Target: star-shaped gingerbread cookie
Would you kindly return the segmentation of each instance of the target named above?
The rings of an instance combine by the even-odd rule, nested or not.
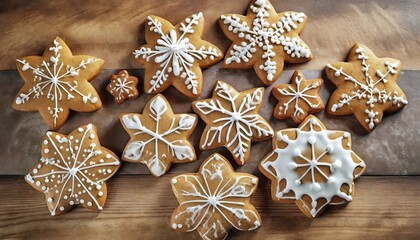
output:
[[[174,114],[170,105],[163,95],[158,94],[148,102],[144,108],[143,114],[125,113],[120,115],[120,119],[121,123],[130,136],[130,139],[123,152],[122,160],[129,162],[146,164],[153,175],[159,177],[166,173],[169,169],[172,163],[181,163],[190,162],[196,160],[196,156],[194,148],[188,139],[195,128],[198,120],[196,114]]]
[[[234,228],[243,231],[250,231],[258,228],[261,224],[261,220],[257,211],[250,201],[252,195],[256,190],[258,183],[258,178],[250,174],[244,173],[236,173],[229,162],[222,156],[216,153],[212,155],[204,161],[200,168],[198,173],[184,174],[174,177],[171,181],[173,191],[180,205],[175,209],[171,219],[171,224],[172,228],[180,231],[189,232],[196,230],[203,239],[215,240],[226,239],[229,231]]]
[[[53,130],[60,128],[65,122],[68,117],[70,109],[74,111],[83,112],[91,112],[101,108],[102,104],[100,99],[95,89],[89,82],[99,74],[104,62],[103,60],[90,56],[84,55],[78,55],[74,56],[69,48],[62,39],[57,37],[49,47],[47,47],[42,56],[31,56],[17,59],[17,68],[25,83],[17,95],[13,104],[14,109],[22,111],[39,111],[42,117]]]
[[[164,19],[156,16],[148,16],[146,23],[146,44],[133,52],[136,61],[145,67],[144,89],[146,93],[153,94],[162,92],[172,85],[178,90],[186,96],[194,99],[200,96],[202,88],[202,75],[201,68],[208,67],[218,62],[223,58],[223,54],[216,46],[202,39],[204,24],[204,18],[202,13],[198,13],[186,18],[175,26]]]
[[[200,149],[205,150],[225,146],[232,154],[234,158],[239,165],[244,165],[247,161],[249,157],[252,141],[261,141],[271,137],[273,134],[273,130],[269,123],[264,118],[259,115],[259,110],[261,106],[264,93],[264,88],[255,88],[239,92],[223,81],[217,81],[214,89],[212,98],[193,102],[193,109],[207,125],[202,135],[200,142]]]
[[[364,162],[351,149],[351,137],[350,133],[342,131],[327,130],[321,121],[314,116],[310,115],[296,128],[277,131],[273,139],[273,151],[264,158],[259,166],[260,171],[272,181],[271,192],[273,200],[287,202],[295,202],[302,212],[310,218],[317,217],[329,204],[334,205],[345,204],[353,200],[354,194],[354,180],[362,174],[366,167]]]
[[[59,215],[68,211],[77,205],[81,205],[87,208],[95,210],[102,210],[107,198],[107,186],[105,182],[114,175],[120,166],[120,162],[117,156],[109,150],[101,146],[97,134],[96,127],[89,123],[88,125],[79,127],[68,135],[64,135],[56,132],[47,132],[42,144],[41,159],[37,162],[26,176],[25,179],[33,188],[45,194],[47,204],[52,216]]]
[[[107,86],[106,88],[109,93],[113,96],[114,96],[114,101],[119,104],[121,104],[127,100],[125,99],[136,99],[138,96],[138,92],[137,87],[138,81],[137,77],[133,76],[130,76],[128,72],[126,70],[122,70],[116,75],[112,74],[110,77],[110,82]]]
[[[275,108],[273,113],[274,117],[281,119],[292,118],[295,123],[299,124],[310,114],[319,112],[325,109],[322,99],[318,95],[323,83],[323,79],[312,79],[306,80],[302,72],[296,69],[292,77],[291,84],[281,84],[273,87],[272,92],[275,98],[279,101]]]
[[[222,15],[219,21],[221,27],[225,35],[233,42],[226,55],[224,61],[225,68],[244,69],[248,69],[253,67],[261,81],[266,85],[270,85],[276,81],[282,72],[284,66],[284,62],[291,63],[301,63],[306,62],[312,59],[312,55],[310,50],[306,44],[299,37],[305,26],[307,18],[304,13],[287,11],[289,12],[276,13],[275,9],[268,0],[253,0],[249,7],[246,16],[235,14]]]
[[[384,112],[394,112],[399,110],[408,104],[407,98],[396,82],[400,74],[401,65],[399,60],[388,58],[378,58],[370,49],[363,45],[359,44],[355,44],[349,54],[347,62],[340,62],[327,65],[326,70],[327,77],[338,87],[331,96],[328,103],[327,108],[328,113],[335,115],[347,115],[354,114],[363,127],[369,132],[373,131],[381,121]]]

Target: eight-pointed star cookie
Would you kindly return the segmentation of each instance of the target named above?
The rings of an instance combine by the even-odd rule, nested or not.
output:
[[[173,191],[180,205],[175,209],[171,219],[171,228],[186,232],[197,231],[203,239],[226,239],[229,231],[234,228],[243,231],[250,231],[258,228],[261,224],[261,220],[257,211],[251,203],[251,196],[256,190],[258,183],[258,178],[250,174],[244,173],[235,173],[230,163],[221,155],[215,153],[205,160],[201,166],[198,173],[184,174],[174,177],[171,181]]]
[[[340,62],[327,65],[326,70],[327,77],[338,87],[331,96],[327,106],[328,113],[335,115],[347,115],[354,114],[363,127],[369,132],[373,131],[381,121],[384,112],[394,112],[399,110],[405,106],[408,102],[406,96],[396,83],[400,73],[401,65],[399,60],[388,58],[379,58],[368,48],[360,44],[355,44],[349,54],[347,62]]]
[[[201,137],[200,144],[200,149],[205,150],[225,146],[232,154],[234,158],[239,165],[244,165],[248,160],[251,146],[251,142],[265,140],[273,135],[273,130],[269,123],[264,118],[259,115],[259,110],[261,106],[264,93],[264,88],[255,88],[239,92],[223,81],[217,81],[214,89],[212,98],[193,102],[193,109],[207,125]]]
[[[284,66],[284,62],[291,63],[301,63],[306,62],[312,59],[311,51],[299,36],[305,26],[307,18],[304,13],[287,11],[289,12],[276,13],[274,8],[268,0],[254,0],[249,7],[246,16],[235,14],[222,15],[219,21],[221,27],[225,35],[233,42],[225,56],[224,65],[227,68],[242,69],[248,69],[253,67],[258,76],[264,84],[270,85],[276,81],[280,75]]]
[[[126,70],[122,70],[116,75],[112,74],[110,77],[110,82],[107,86],[106,88],[109,93],[113,96],[114,96],[114,101],[119,104],[122,104],[127,99],[135,99],[137,98],[139,93],[138,92],[137,87],[138,81],[137,77],[133,76],[130,76],[128,72]]]
[[[273,87],[272,92],[275,98],[279,101],[275,108],[273,113],[274,117],[281,119],[292,118],[295,123],[299,124],[310,114],[319,112],[325,109],[322,99],[318,95],[323,83],[323,79],[312,79],[306,80],[302,72],[296,69],[292,77],[291,84],[281,84]]]
[[[122,160],[137,163],[145,163],[154,176],[161,176],[167,172],[173,163],[181,163],[190,162],[196,160],[196,156],[194,148],[188,139],[196,126],[198,118],[195,114],[174,114],[170,105],[163,95],[158,94],[148,102],[144,108],[143,114],[125,113],[120,115],[120,119],[121,123],[130,136],[130,139],[123,152]]]
[[[204,24],[203,13],[198,13],[186,18],[175,26],[164,19],[156,16],[148,16],[145,28],[146,44],[133,52],[136,60],[145,67],[145,71],[144,88],[145,92],[150,94],[159,93],[163,91],[172,85],[184,95],[194,99],[200,96],[202,88],[202,73],[201,68],[208,67],[218,62],[223,58],[223,53],[214,45],[202,39]]]
[[[302,212],[307,216],[311,218],[318,216],[329,204],[334,205],[345,204],[353,200],[354,192],[354,179],[360,176],[366,168],[365,164],[351,149],[351,136],[349,132],[331,130],[327,130],[321,121],[310,114],[297,128],[287,129],[277,131],[272,143],[273,147],[273,151],[265,157],[259,166],[260,171],[272,181],[271,192],[273,200],[288,202],[295,202]]]
[[[95,210],[102,210],[107,198],[107,186],[105,182],[114,175],[120,166],[120,162],[117,156],[111,151],[101,146],[97,134],[95,125],[89,124],[88,125],[79,127],[68,135],[64,135],[56,132],[47,132],[42,144],[41,158],[33,167],[26,176],[25,179],[33,188],[45,194],[47,204],[52,216],[61,214],[67,212],[75,206],[80,204],[87,208]]]
[[[78,55],[74,56],[69,48],[62,39],[57,37],[49,47],[47,47],[42,56],[31,56],[17,59],[17,68],[25,83],[17,95],[13,104],[14,109],[22,111],[39,111],[42,117],[53,130],[60,128],[64,123],[68,117],[70,109],[74,111],[83,112],[91,112],[101,108],[102,104],[100,99],[95,89],[89,82],[95,78],[99,73],[104,63],[103,60],[91,56],[83,55]]]

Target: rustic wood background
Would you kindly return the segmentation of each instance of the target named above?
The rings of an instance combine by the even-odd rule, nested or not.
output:
[[[0,123],[0,198],[0,238],[47,239],[55,238],[72,239],[76,237],[90,239],[113,238],[138,239],[198,239],[198,234],[181,234],[170,229],[169,220],[176,203],[169,184],[169,178],[180,172],[195,172],[204,158],[217,151],[233,160],[225,149],[200,152],[197,162],[173,165],[169,174],[161,178],[154,178],[143,164],[124,164],[118,175],[109,181],[109,198],[104,210],[99,214],[79,207],[62,216],[50,217],[43,195],[30,188],[22,177],[40,156],[40,140],[48,128],[37,112],[28,113],[11,110],[11,102],[23,83],[15,69],[15,59],[26,55],[39,55],[56,36],[62,37],[76,54],[89,54],[106,60],[105,69],[93,83],[104,102],[104,108],[94,113],[72,113],[68,121],[59,131],[66,134],[79,125],[91,122],[97,125],[102,144],[120,155],[128,137],[116,119],[119,112],[140,112],[150,97],[142,92],[139,98],[119,106],[105,90],[109,75],[123,69],[127,69],[142,80],[144,70],[131,59],[130,53],[144,42],[144,20],[148,14],[159,15],[174,23],[193,13],[204,12],[206,24],[204,38],[226,51],[230,44],[216,23],[222,13],[245,13],[250,0],[223,1],[219,0],[197,0],[193,1],[165,0],[150,1],[140,0],[106,0],[100,2],[90,0],[52,1],[44,0],[32,1],[16,0],[0,2]],[[278,12],[292,10],[305,12],[310,18],[301,38],[312,48],[315,58],[307,64],[288,65],[277,83],[288,83],[294,69],[301,68],[307,78],[323,77],[326,82],[321,94],[325,102],[335,87],[325,78],[322,70],[325,64],[345,60],[347,53],[355,42],[360,42],[370,47],[377,55],[397,58],[403,61],[403,71],[398,83],[408,96],[409,104],[403,111],[386,117],[373,133],[367,135],[354,117],[332,117],[322,113],[317,114],[330,129],[343,129],[351,132],[354,140],[353,149],[368,163],[367,171],[356,184],[356,199],[346,207],[331,207],[319,218],[312,220],[306,218],[295,206],[273,202],[269,194],[269,182],[256,169],[257,164],[270,149],[269,141],[254,143],[250,160],[246,166],[234,167],[239,171],[253,173],[260,177],[260,185],[253,201],[262,216],[263,226],[257,231],[246,233],[232,231],[229,239],[337,239],[415,239],[420,239],[419,177],[420,173],[420,124],[418,120],[420,99],[420,5],[418,1],[364,0],[341,1],[331,0],[313,1],[309,0],[291,1],[271,0]],[[227,70],[218,64],[204,71],[204,87],[201,99],[208,97],[215,81],[221,79],[241,90],[262,85],[253,71]],[[267,88],[261,114],[277,129],[294,126],[292,122],[273,119],[271,114],[276,102],[269,94],[271,88]],[[171,100],[175,112],[191,112],[190,101],[170,89],[163,94]],[[201,122],[191,138],[192,143],[197,143],[205,123]]]

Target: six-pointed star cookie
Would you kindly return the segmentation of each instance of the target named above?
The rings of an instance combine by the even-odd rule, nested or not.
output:
[[[289,202],[295,202],[302,212],[310,218],[318,216],[329,204],[335,205],[344,204],[352,200],[354,193],[354,179],[360,176],[366,168],[365,164],[351,149],[351,137],[348,132],[340,131],[327,130],[321,121],[310,114],[299,126],[299,128],[287,129],[278,131],[273,138],[273,151],[260,163],[259,167],[260,171],[272,181],[271,192],[273,200]]]
[[[238,164],[243,165],[248,161],[252,141],[261,141],[273,136],[273,130],[269,123],[262,117],[258,113],[261,106],[264,93],[264,88],[256,88],[238,92],[232,87],[222,81],[217,81],[214,89],[212,98],[208,99],[193,101],[193,110],[205,121],[207,125],[202,135],[200,142],[200,148],[204,150],[216,148],[224,145],[232,154]]]
[[[171,225],[173,229],[189,232],[196,230],[203,239],[226,239],[229,231],[233,228],[243,231],[249,231],[258,228],[261,224],[261,220],[259,214],[250,201],[251,196],[256,190],[258,183],[258,178],[250,174],[244,173],[235,173],[230,163],[222,156],[216,153],[212,155],[204,161],[200,168],[198,173],[184,174],[174,177],[171,182],[173,191],[180,205],[175,209],[171,219]]]
[[[149,94],[160,93],[172,85],[184,95],[194,99],[200,96],[202,88],[202,75],[201,68],[205,68],[218,62],[223,58],[223,53],[214,45],[202,39],[204,24],[204,20],[202,12],[191,16],[174,26],[164,19],[156,16],[148,16],[146,24],[146,44],[133,52],[136,60],[145,67],[144,91]]]
[[[269,85],[275,82],[283,70],[284,62],[291,63],[300,63],[309,61],[312,57],[311,52],[307,45],[301,40],[299,36],[305,26],[307,17],[304,13],[290,12],[284,12],[277,14],[274,8],[268,0],[254,0],[250,5],[246,16],[235,14],[222,15],[219,21],[221,27],[226,36],[233,42],[225,57],[224,64],[225,68],[243,69],[254,68],[258,76],[264,84]]]
[[[369,132],[373,131],[381,121],[384,112],[394,112],[399,110],[405,106],[408,102],[406,96],[396,83],[400,73],[401,64],[399,60],[388,58],[379,58],[368,48],[360,44],[355,44],[349,54],[347,62],[340,62],[333,64],[328,64],[326,68],[327,77],[338,87],[331,96],[327,106],[328,113],[335,115],[347,115],[354,114],[363,127]]]
[[[57,215],[67,212],[75,206],[80,204],[87,208],[95,210],[102,210],[107,198],[107,187],[105,181],[112,177],[116,172],[120,166],[120,162],[117,156],[109,150],[101,146],[94,125],[90,124],[79,128],[66,135],[54,132],[47,132],[42,145],[41,158],[24,178],[33,188],[45,194],[47,204],[52,216]]]
[[[109,93],[113,96],[114,96],[114,101],[119,104],[122,104],[127,99],[136,99],[138,96],[138,92],[137,87],[138,81],[137,77],[133,76],[130,76],[128,72],[126,70],[122,70],[116,75],[112,74],[110,77],[110,82],[107,86],[106,88]]]
[[[49,47],[47,47],[42,56],[31,56],[17,59],[17,68],[25,83],[17,95],[13,104],[14,109],[22,111],[39,111],[42,117],[53,130],[60,128],[64,123],[68,117],[70,109],[79,112],[90,112],[101,108],[102,104],[96,91],[89,81],[93,80],[99,73],[104,63],[103,60],[91,56],[83,55],[79,55],[73,56],[71,51],[62,39],[57,37]]]
[[[318,95],[323,83],[323,79],[313,79],[305,80],[303,73],[297,69],[293,74],[291,84],[281,84],[273,87],[272,92],[274,96],[279,102],[276,106],[273,113],[274,117],[281,119],[292,118],[295,123],[299,124],[311,113],[316,113],[324,110],[324,105],[322,100]]]
[[[196,160],[196,156],[194,148],[188,139],[195,128],[198,120],[196,114],[174,114],[169,104],[163,95],[158,94],[148,102],[145,107],[142,114],[129,113],[120,115],[120,120],[124,128],[130,136],[130,140],[126,146],[123,153],[122,160],[137,163],[145,163],[154,176],[161,176],[168,171],[172,163],[183,163]]]

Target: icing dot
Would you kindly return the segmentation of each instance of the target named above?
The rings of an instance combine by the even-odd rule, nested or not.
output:
[[[298,185],[302,184],[301,183],[301,181],[299,180],[295,180],[295,184]]]
[[[332,166],[336,169],[341,168],[342,164],[341,160],[335,160],[332,164]]]
[[[112,158],[111,157],[111,154],[107,154],[106,157],[108,159]]]
[[[69,203],[70,205],[74,205],[74,201],[70,201]]]
[[[312,145],[316,142],[316,138],[314,136],[310,136],[308,139],[308,142]]]
[[[177,226],[178,228],[182,228],[182,224],[178,224]]]
[[[90,139],[94,139],[95,138],[95,134],[91,133],[93,134],[90,134],[89,138],[90,136]]]
[[[47,202],[48,201],[50,203],[54,202],[53,201],[53,199],[52,198],[48,198]]]
[[[99,191],[98,194],[99,196],[103,196],[103,192],[101,191]]]
[[[33,173],[36,174],[38,173],[38,170],[37,169],[33,169]]]
[[[251,182],[253,183],[251,184],[257,184],[257,180],[258,182],[257,178],[252,178]]]
[[[297,168],[297,164],[294,162],[290,162],[288,165],[289,169],[292,170],[296,169]]]
[[[295,156],[299,156],[301,153],[300,149],[297,148],[293,150],[293,155]]]
[[[83,128],[79,127],[78,130],[79,132],[83,132]]]
[[[84,203],[84,200],[82,199],[81,198],[79,202],[82,204]]]
[[[45,139],[43,142],[44,145],[47,145],[48,143],[47,139],[46,141]]]
[[[177,179],[173,178],[172,180],[172,184],[176,184],[177,183]]]
[[[48,154],[49,153],[49,149],[45,148],[47,149],[44,149],[44,153]]]
[[[172,226],[173,229],[176,229],[177,228],[177,224],[173,223]]]
[[[40,180],[39,182],[38,180],[36,183],[36,186],[40,186],[41,184]]]
[[[90,202],[87,202],[88,207],[89,206],[92,206],[92,202],[88,201]]]
[[[64,207],[60,207],[60,211],[64,211],[66,209]]]
[[[327,145],[326,150],[327,152],[331,153],[333,151],[334,147],[331,145]]]
[[[101,185],[96,185],[96,189],[98,190],[101,189]]]
[[[316,211],[317,210],[313,209],[310,211],[312,216],[315,216],[316,215]]]
[[[254,223],[255,226],[259,227],[261,225],[260,221],[256,220]]]
[[[350,137],[350,133],[349,132],[345,132],[343,135],[344,138],[349,138]]]
[[[312,183],[311,187],[313,191],[317,192],[321,190],[321,185],[319,183],[313,182],[315,183]]]

